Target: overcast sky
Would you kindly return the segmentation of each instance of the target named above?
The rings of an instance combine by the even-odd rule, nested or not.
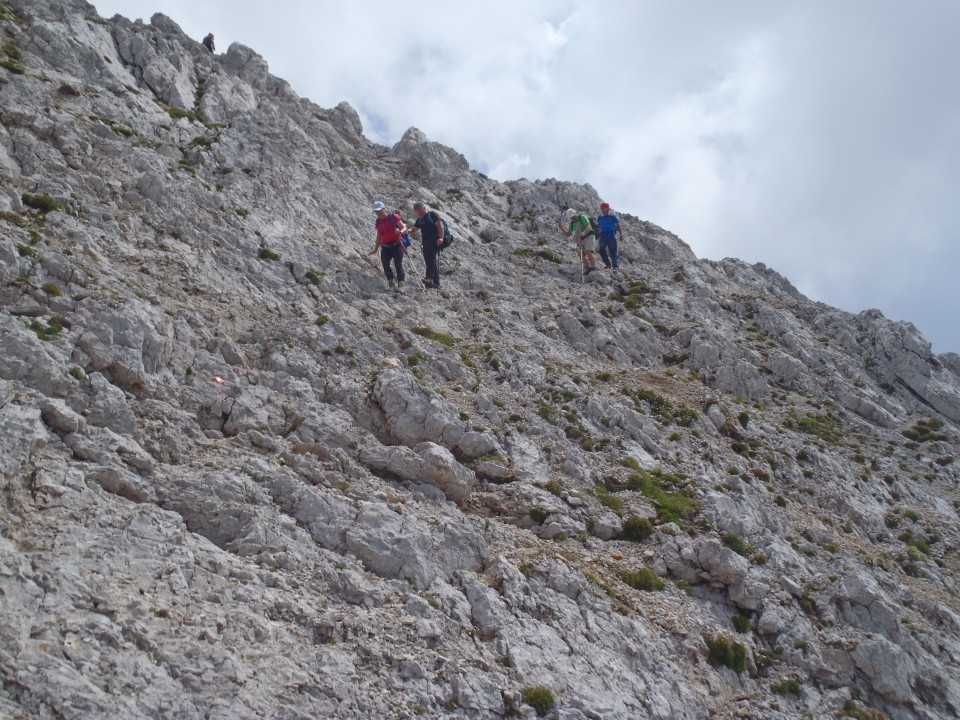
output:
[[[360,114],[368,139],[392,146],[410,125],[464,154],[473,168],[500,180],[550,178],[590,183],[616,209],[651,221],[679,235],[702,258],[762,262],[786,276],[808,297],[854,312],[877,307],[889,318],[912,321],[939,352],[960,352],[960,96],[960,0],[689,0],[682,2],[643,0],[300,0],[94,0],[100,15],[148,19],[161,11],[197,40],[214,31],[219,53],[236,41],[253,48],[298,94],[328,108],[346,99]]]

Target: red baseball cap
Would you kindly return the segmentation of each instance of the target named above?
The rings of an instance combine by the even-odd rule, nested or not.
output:
[[[610,207],[609,203],[604,202],[600,204],[600,209],[609,209]]]

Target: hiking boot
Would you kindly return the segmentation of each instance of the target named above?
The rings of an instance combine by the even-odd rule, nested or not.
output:
[[[405,288],[404,281],[403,283],[402,281],[397,283],[397,289],[396,287],[397,292],[403,292]]]
[[[396,287],[396,283],[392,280],[389,280],[388,283],[388,289],[393,289]]]
[[[421,281],[425,288],[430,289],[434,287],[434,285],[433,281],[429,278],[425,278]]]

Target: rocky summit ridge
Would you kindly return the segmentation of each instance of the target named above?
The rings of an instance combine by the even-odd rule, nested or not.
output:
[[[673,234],[624,212],[623,271],[580,276],[575,251],[555,230],[560,209],[597,207],[594,188],[555,180],[498,182],[471,170],[463,157],[411,128],[393,149],[368,142],[350,105],[325,110],[296,95],[253,50],[237,44],[214,56],[162,14],[147,23],[102,18],[82,0],[1,0],[0,13],[0,718],[658,718],[946,718],[960,715],[960,601],[958,597],[960,356],[936,354],[914,327],[869,311],[853,315],[809,300],[764,265],[700,260]],[[370,257],[375,198],[406,214],[417,199],[443,212],[457,241],[441,260],[443,291],[391,293]],[[424,270],[414,247],[410,277]]]

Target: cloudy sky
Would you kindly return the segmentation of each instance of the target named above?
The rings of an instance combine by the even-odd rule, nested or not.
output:
[[[912,321],[939,352],[960,352],[960,107],[960,2],[956,0],[689,0],[680,3],[661,0],[299,0],[93,0],[100,15],[148,19],[157,11],[166,14],[198,40],[212,30],[221,53],[234,41],[251,47],[299,94],[326,108],[346,100],[360,113],[368,139],[392,146],[410,125],[464,154],[473,168],[500,180],[551,178],[591,183],[615,208],[653,222],[679,235],[702,259],[732,257],[765,264],[786,276],[808,297],[854,312],[877,307],[889,318]]]

